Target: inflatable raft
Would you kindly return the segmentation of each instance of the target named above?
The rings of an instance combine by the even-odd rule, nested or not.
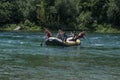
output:
[[[70,46],[79,45],[80,44],[80,40],[78,39],[75,41],[71,41],[72,37],[68,38],[67,38],[66,42],[64,42],[60,39],[55,37],[49,37],[49,38],[45,40],[45,44],[47,45],[54,46],[66,46],[64,47]]]

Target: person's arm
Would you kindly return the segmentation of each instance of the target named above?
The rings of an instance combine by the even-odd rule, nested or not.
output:
[[[59,37],[59,33],[57,33],[56,37],[58,38]]]
[[[84,34],[82,38],[85,39],[86,39],[86,36]]]
[[[67,34],[65,32],[64,34],[64,39],[65,43],[67,39]]]

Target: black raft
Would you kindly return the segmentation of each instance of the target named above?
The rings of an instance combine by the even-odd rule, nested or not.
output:
[[[75,41],[70,41],[72,37],[68,38],[67,38],[66,42],[64,42],[60,39],[55,37],[49,37],[49,38],[45,40],[45,44],[47,45],[54,46],[62,46],[66,47],[70,46],[79,45],[80,44],[80,40],[78,39]]]

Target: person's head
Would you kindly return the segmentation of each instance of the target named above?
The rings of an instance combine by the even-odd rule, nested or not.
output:
[[[76,34],[76,31],[72,31],[73,34]]]
[[[76,31],[71,31],[72,36],[73,35],[76,35]]]
[[[76,31],[73,31],[73,33],[76,33]]]
[[[59,28],[58,32],[62,32],[61,28],[60,30]]]
[[[74,34],[74,32],[72,31],[69,33]]]
[[[58,33],[62,34],[64,32],[60,29],[59,28]]]

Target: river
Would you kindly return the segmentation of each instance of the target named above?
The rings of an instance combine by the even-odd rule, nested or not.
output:
[[[81,39],[81,45],[79,46],[64,47],[60,47],[46,46],[47,45],[40,46],[44,34],[43,33],[35,32],[0,32],[0,80],[120,80],[120,34],[109,34],[91,33],[87,33],[86,40]]]

